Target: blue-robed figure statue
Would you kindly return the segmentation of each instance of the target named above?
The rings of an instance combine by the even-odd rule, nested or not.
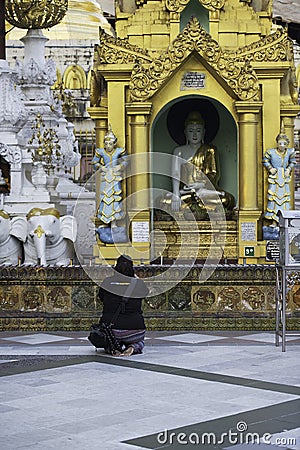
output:
[[[127,236],[124,227],[117,226],[117,221],[124,219],[125,215],[122,203],[123,195],[122,182],[123,176],[122,174],[127,164],[126,152],[124,148],[117,147],[117,139],[109,124],[109,129],[104,139],[104,148],[97,148],[93,159],[92,164],[95,170],[100,170],[100,182],[99,205],[97,213],[97,218],[102,222],[97,230],[101,241],[105,243],[122,242],[127,242]]]
[[[264,165],[268,171],[268,176],[267,209],[265,212],[264,217],[270,221],[268,226],[264,227],[264,239],[278,239],[279,235],[278,223],[279,219],[277,214],[279,210],[290,210],[290,184],[292,171],[296,164],[295,149],[288,147],[289,143],[288,137],[282,132],[276,137],[277,146],[276,148],[268,149],[265,154],[263,160]]]

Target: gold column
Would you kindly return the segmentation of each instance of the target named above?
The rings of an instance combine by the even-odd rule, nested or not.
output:
[[[257,176],[257,134],[258,114],[260,113],[262,102],[235,102],[236,110],[239,115],[238,123],[239,121],[239,211],[258,211],[258,194],[257,187],[258,183]]]
[[[107,88],[108,92],[108,110],[109,114],[108,117],[108,121],[111,125],[114,133],[117,137],[118,141],[117,147],[124,147],[125,145],[125,82],[120,81],[112,82],[111,78]]]
[[[258,236],[258,222],[261,212],[258,207],[258,178],[257,174],[258,160],[257,156],[258,152],[258,141],[257,143],[259,114],[262,106],[262,102],[244,102],[238,101],[235,104],[238,115],[239,129],[239,175],[238,173],[239,186],[239,262],[245,261],[249,263],[257,263],[260,256],[257,244]]]
[[[107,95],[108,117],[108,121],[111,125],[114,133],[117,137],[119,147],[124,147],[126,139],[125,138],[125,92],[130,80],[131,72],[128,67],[124,68],[121,64],[116,64],[101,70],[101,73],[107,83]]]
[[[98,148],[103,146],[104,138],[106,133],[108,129],[108,114],[107,107],[90,107],[92,108],[88,108],[88,112],[93,120],[95,121],[95,127],[96,147]]]
[[[149,117],[151,113],[152,103],[132,103],[126,105],[126,111],[128,116],[130,116],[130,123],[131,131],[130,154],[134,157],[132,161],[132,172],[141,173],[132,177],[131,192],[135,194],[135,202],[131,206],[133,211],[139,211],[149,208],[149,180],[150,176],[149,171],[149,159],[150,155],[149,150]]]
[[[262,85],[262,99],[264,104],[263,109],[262,119],[263,127],[263,155],[268,148],[273,148],[276,143],[276,137],[280,130],[280,80],[279,76],[282,76],[282,71],[278,73],[278,71],[272,76],[268,73],[268,79],[265,78],[261,79]]]
[[[126,112],[130,119],[130,153],[133,158],[131,160],[131,167],[129,170],[133,175],[131,178],[131,200],[129,203],[129,208],[128,213],[130,220],[132,247],[130,254],[135,261],[149,261],[150,257],[150,241],[149,237],[150,229],[150,200],[149,191],[150,185],[149,160],[150,156],[149,147],[149,119],[152,108],[152,103],[132,103],[126,105]]]

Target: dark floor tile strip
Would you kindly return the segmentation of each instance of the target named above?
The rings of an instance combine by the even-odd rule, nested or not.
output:
[[[228,416],[208,421],[198,423],[169,430],[163,430],[159,433],[149,435],[124,441],[124,443],[148,449],[165,449],[170,448],[173,450],[202,448],[203,449],[223,449],[226,447],[244,443],[251,448],[250,443],[257,444],[260,437],[266,440],[265,444],[270,445],[270,435],[297,428],[299,423],[299,418],[300,400],[296,399],[278,404]]]
[[[0,376],[5,376],[59,367],[63,367],[75,364],[81,364],[89,362],[95,362],[124,367],[132,368],[140,370],[152,371],[158,373],[164,373],[177,376],[215,382],[242,386],[251,388],[278,392],[295,395],[300,395],[300,388],[296,386],[292,386],[276,383],[262,381],[248,378],[244,378],[212,373],[180,368],[176,367],[135,361],[127,359],[120,359],[98,354],[94,356],[73,356],[69,358],[52,357],[42,356],[31,357],[31,361],[28,367],[28,358],[24,358],[24,355],[21,356],[15,355],[14,358],[19,360],[16,364],[12,363],[2,364],[0,368]]]
[[[262,381],[253,379],[230,376],[214,373],[193,370],[191,369],[184,369],[175,367],[128,360],[112,358],[98,355],[97,361],[103,363],[134,368],[141,370],[153,371],[159,373],[165,373],[178,376],[190,378],[201,379],[207,381],[236,385],[258,389],[267,390],[289,394],[296,395],[300,395],[300,388],[296,386],[292,386],[276,383]]]
[[[16,362],[12,361],[13,362],[2,363],[0,366],[0,377],[2,377],[31,372],[55,368],[64,367],[72,365],[83,364],[88,362],[92,362],[96,359],[94,357],[82,356],[77,357],[73,355],[68,357],[69,356],[40,356],[28,357],[24,358],[24,355],[14,355],[13,359],[17,360]],[[1,359],[8,359],[8,357],[0,356]]]

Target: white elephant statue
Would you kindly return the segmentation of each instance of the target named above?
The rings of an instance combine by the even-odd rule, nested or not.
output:
[[[75,257],[74,244],[77,234],[77,226],[76,219],[70,215],[60,217],[59,211],[54,208],[40,209],[42,208],[33,208],[27,215],[26,227],[27,233],[27,238],[24,244],[24,254],[25,258],[24,263],[30,265],[55,265],[59,266],[68,265]]]
[[[23,222],[22,218],[18,217],[10,218],[9,214],[2,210],[0,210],[0,264],[11,265],[17,265],[23,258],[23,243],[26,239],[26,230],[24,229]]]

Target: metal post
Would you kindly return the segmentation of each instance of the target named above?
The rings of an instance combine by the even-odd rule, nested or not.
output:
[[[280,311],[281,307],[280,303],[282,295],[281,286],[281,278],[280,280],[281,274],[280,267],[276,265],[276,294],[275,292],[276,298],[276,321],[275,340],[275,344],[277,348],[279,345],[280,323]]]
[[[286,295],[287,291],[286,286],[286,271],[284,266],[282,269],[282,309],[281,313],[282,331],[282,352],[286,352]]]

